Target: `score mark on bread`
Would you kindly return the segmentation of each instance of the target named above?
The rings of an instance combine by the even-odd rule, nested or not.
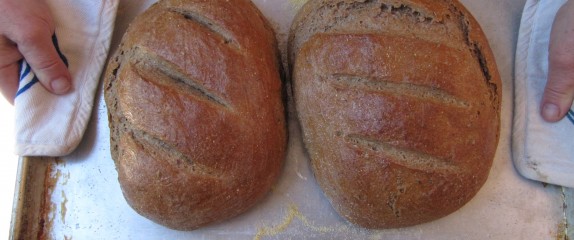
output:
[[[202,16],[202,15],[195,12],[184,9],[174,8],[169,8],[168,11],[178,14],[184,17],[184,18],[201,26],[220,36],[223,40],[225,44],[231,43],[234,47],[238,48],[240,47],[237,42],[229,31],[219,25],[218,25],[209,19]]]
[[[393,144],[373,139],[356,134],[350,134],[344,137],[347,142],[352,146],[367,151],[371,151],[392,163],[410,169],[412,169],[430,173],[438,173],[449,174],[456,173],[456,171],[461,171],[461,169],[451,163],[450,161],[417,151],[398,147]]]
[[[384,80],[384,78],[378,78],[341,74],[333,74],[330,78],[334,80],[333,84],[337,87],[341,88],[354,89],[364,91],[369,91],[387,94],[398,95],[402,95],[417,98],[423,100],[432,101],[455,106],[455,107],[468,108],[469,104],[465,101],[454,96],[438,88],[408,83]]]
[[[135,72],[143,79],[150,82],[163,85],[175,89],[183,94],[190,94],[203,101],[231,109],[231,105],[226,100],[207,90],[196,81],[192,79],[181,69],[176,65],[162,58],[141,46],[135,46],[132,51],[127,53],[129,55],[130,63],[134,68]]]

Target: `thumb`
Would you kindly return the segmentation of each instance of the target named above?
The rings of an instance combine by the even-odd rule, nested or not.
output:
[[[544,119],[549,122],[556,122],[563,118],[572,105],[574,97],[574,1],[568,1],[559,11],[554,22],[550,38],[549,55],[549,66],[548,79],[542,100],[541,114]]]
[[[28,38],[27,40],[19,42],[18,48],[36,75],[43,86],[49,91],[55,94],[65,94],[72,88],[71,77],[65,64],[61,58],[52,39],[50,32],[45,30],[43,31],[37,31]]]
[[[549,122],[556,122],[563,118],[572,105],[574,97],[574,69],[563,69],[551,68],[542,101],[541,114],[544,119]]]

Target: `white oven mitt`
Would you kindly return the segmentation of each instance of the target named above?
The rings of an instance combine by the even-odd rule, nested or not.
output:
[[[516,169],[526,178],[567,187],[574,187],[574,113],[572,109],[565,118],[557,123],[546,123],[540,115],[540,104],[547,79],[548,71],[548,55],[549,39],[552,26],[557,11],[568,0],[527,0],[522,17],[517,47],[515,73],[515,108],[513,132],[513,159]]]
[[[81,141],[91,114],[96,91],[104,63],[107,57],[115,20],[118,0],[46,0],[55,21],[57,42],[61,51],[61,57],[67,59],[68,68],[72,76],[73,87],[69,94],[61,96],[53,95],[43,88],[25,61],[21,63],[19,89],[14,103],[16,120],[15,126],[16,142],[16,154],[23,156],[61,156],[66,155],[73,151]]]

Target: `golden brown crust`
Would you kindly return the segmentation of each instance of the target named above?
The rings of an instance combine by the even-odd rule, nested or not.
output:
[[[486,180],[496,151],[499,136],[501,85],[494,59],[480,27],[468,12],[457,1],[326,0],[311,0],[297,16],[292,28],[289,54],[293,73],[294,97],[306,144],[317,180],[339,214],[351,222],[367,228],[390,228],[410,226],[440,218],[460,208],[474,196]]]
[[[105,83],[105,99],[109,110],[112,156],[115,161],[120,183],[126,200],[140,214],[158,223],[174,229],[189,230],[233,217],[249,209],[267,193],[279,175],[286,149],[286,128],[279,72],[280,64],[274,33],[255,6],[249,0],[162,0],[151,7],[134,21],[125,34],[119,49],[107,68]]]

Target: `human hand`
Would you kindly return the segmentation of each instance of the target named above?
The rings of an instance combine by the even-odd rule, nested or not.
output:
[[[55,28],[49,9],[44,0],[0,0],[0,91],[12,105],[18,88],[19,70],[18,62],[23,58],[27,61],[43,86],[49,91],[55,94],[66,94],[71,88],[71,76],[64,63],[60,58],[52,41]]]
[[[549,55],[549,68],[548,79],[541,104],[541,114],[544,119],[549,122],[556,122],[563,118],[569,110],[572,105],[574,97],[574,0],[569,0],[558,12],[554,22],[550,38]]]

